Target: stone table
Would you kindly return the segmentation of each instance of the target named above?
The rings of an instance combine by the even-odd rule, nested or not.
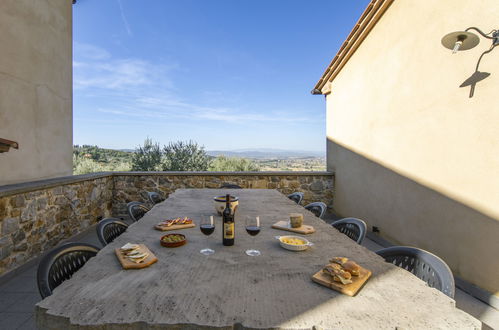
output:
[[[329,329],[368,328],[426,328],[470,329],[482,327],[479,321],[455,307],[454,301],[406,271],[384,262],[382,258],[351,240],[275,190],[255,189],[229,190],[241,200],[236,219],[236,244],[230,248],[221,244],[221,218],[217,216],[215,233],[205,237],[197,227],[180,231],[187,236],[188,244],[172,249],[162,247],[158,241],[162,233],[153,229],[153,225],[166,218],[187,216],[199,221],[200,216],[214,214],[212,198],[217,195],[224,195],[228,190],[214,189],[180,189],[154,208],[113,242],[104,248],[70,279],[55,289],[54,294],[36,305],[37,325],[42,329],[61,329],[84,328],[99,329],[190,328],[274,328],[299,329],[316,327]],[[310,277],[334,256],[347,256],[373,272],[373,276],[355,297],[346,296],[312,282]],[[272,224],[287,217],[290,212],[303,212],[305,223],[315,226],[317,232],[307,236],[315,245],[305,252],[294,252],[282,249],[274,236],[287,233],[271,228]],[[160,260],[148,268],[137,270],[122,270],[113,250],[128,242],[145,243]],[[253,238],[245,232],[243,217],[259,215],[263,226],[260,234]],[[245,250],[253,247],[259,248],[263,255],[256,257],[246,256]],[[198,252],[205,247],[216,249],[215,255],[205,256]]]

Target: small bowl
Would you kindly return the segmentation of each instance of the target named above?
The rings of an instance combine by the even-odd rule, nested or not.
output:
[[[281,247],[288,250],[293,251],[303,251],[309,248],[309,247],[313,245],[313,243],[302,237],[296,236],[276,236],[275,238],[279,240]],[[300,240],[304,242],[304,244],[295,245],[284,242],[287,239],[296,239]]]
[[[222,196],[218,196],[214,197],[214,205],[215,209],[219,215],[222,215],[224,208],[225,210],[226,204],[226,196],[224,195]],[[234,196],[231,195],[231,203],[230,201],[231,214],[234,215],[234,211],[236,207],[237,207],[239,203],[238,201],[238,197]]]
[[[161,237],[160,242],[162,246],[171,248],[178,247],[183,245],[187,243],[185,235],[181,234],[174,233],[170,233]],[[166,237],[171,236],[174,235],[180,236],[184,239],[183,240],[174,242],[165,242],[163,239]]]

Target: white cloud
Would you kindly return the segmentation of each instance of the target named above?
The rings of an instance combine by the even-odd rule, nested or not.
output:
[[[171,77],[174,70],[179,68],[175,65],[166,65],[153,63],[140,59],[129,58],[125,59],[115,59],[106,50],[93,46],[79,44],[78,51],[82,51],[74,56],[80,60],[73,62],[74,72],[74,89],[76,93],[81,92],[90,95],[98,95],[107,102],[96,110],[123,118],[148,118],[160,120],[169,120],[173,118],[188,120],[204,120],[245,124],[270,122],[293,123],[316,122],[316,119],[303,116],[299,117],[290,116],[286,111],[279,110],[262,112],[266,109],[261,109],[257,112],[244,109],[244,104],[228,107],[218,92],[209,91],[216,94],[215,102],[210,102],[211,106],[199,105],[183,99],[175,88]],[[197,94],[203,94],[202,90]]]
[[[162,74],[165,70],[142,60],[134,59],[110,59],[105,61],[81,62],[76,62],[74,66],[74,85],[75,89],[88,88],[115,89],[123,89],[156,84],[159,82],[163,85],[170,86],[170,82],[164,78],[157,77]]]
[[[103,49],[89,44],[74,42],[74,54],[77,56],[83,58],[81,59],[100,60],[107,59],[111,57],[110,53]]]

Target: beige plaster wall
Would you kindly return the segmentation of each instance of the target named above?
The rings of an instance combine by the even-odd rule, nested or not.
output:
[[[382,236],[395,243],[421,247],[442,257],[457,275],[499,296],[499,162],[499,48],[484,57],[479,71],[491,73],[489,77],[477,83],[473,99],[469,97],[470,87],[458,87],[473,73],[480,54],[491,45],[491,41],[483,38],[476,48],[453,55],[439,41],[447,33],[476,25],[487,32],[498,27],[499,2],[494,0],[472,1],[460,0],[422,1],[410,0],[394,2],[367,38],[332,83],[332,93],[327,96],[328,170],[335,172],[335,208],[340,214],[364,218],[368,223],[379,227]]]
[[[17,141],[20,145],[19,149],[0,154],[0,185],[72,174],[72,0],[0,0],[0,138]]]

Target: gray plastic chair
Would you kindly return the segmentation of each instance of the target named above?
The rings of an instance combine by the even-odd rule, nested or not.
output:
[[[159,193],[155,192],[147,192],[147,195],[149,202],[153,205],[157,204],[163,201],[164,201],[164,199]]]
[[[101,220],[98,224],[96,228],[98,240],[103,244],[101,245],[105,246],[113,241],[117,237],[127,230],[128,225],[116,218],[108,218]]]
[[[295,192],[286,196],[297,204],[300,204],[302,201],[304,197],[304,193],[302,192]]]
[[[139,220],[150,210],[144,203],[133,201],[134,202],[129,202],[127,205],[127,210],[130,217],[135,223]]]
[[[39,292],[42,298],[45,298],[51,295],[54,289],[66,280],[71,278],[73,274],[83,267],[86,262],[97,254],[100,249],[87,243],[66,243],[52,250],[46,255],[42,259],[39,264],[37,272],[37,281]]]
[[[367,227],[366,223],[362,220],[355,218],[343,218],[345,219],[338,220],[332,223],[332,226],[359,244],[361,244],[366,235]]]
[[[454,299],[455,289],[455,284],[453,275],[451,270],[443,260],[437,256],[427,251],[418,248],[405,246],[394,246],[377,251],[376,253],[382,257],[388,262],[393,264],[410,272],[425,282],[431,287],[439,290],[450,297]]]
[[[325,203],[321,202],[313,202],[303,207],[306,209],[310,211],[316,215],[318,217],[322,219],[326,211],[327,207],[327,206]]]

